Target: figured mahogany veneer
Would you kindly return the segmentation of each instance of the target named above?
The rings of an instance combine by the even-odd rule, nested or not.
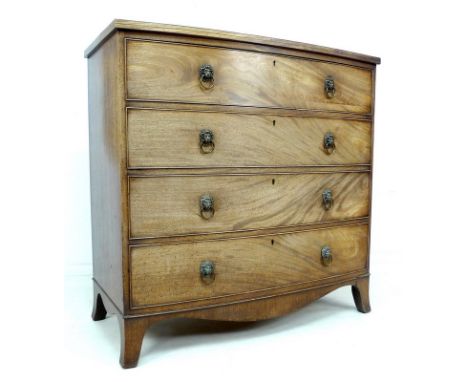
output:
[[[195,176],[197,175],[154,177],[129,177],[129,203],[130,237],[134,239],[176,235],[201,234],[216,232],[256,230],[274,227],[288,227],[346,219],[367,217],[369,210],[369,173],[341,173],[315,174],[237,175]],[[215,213],[209,220],[200,217],[199,197],[207,193],[213,198]],[[333,195],[333,208],[326,210],[323,206],[323,191],[331,188]]]
[[[364,121],[302,117],[287,117],[275,115],[254,115],[235,113],[166,111],[151,109],[140,109],[128,108],[127,113],[128,163],[129,168],[142,169],[168,167],[234,167],[257,166],[269,167],[275,166],[339,165],[344,163],[353,164],[369,164],[371,159],[371,121]],[[214,133],[215,150],[209,155],[200,155],[199,134],[204,126]],[[332,133],[335,139],[337,148],[332,156],[327,154],[323,146],[323,138],[326,133]],[[267,135],[268,139],[262,139]]]
[[[130,250],[131,300],[133,307],[170,304],[201,299],[214,299],[230,295],[232,300],[249,297],[249,292],[259,292],[296,284],[302,284],[314,280],[322,280],[330,277],[365,270],[368,250],[367,225],[352,225],[354,226],[339,227],[240,239],[222,240],[202,240],[189,243],[158,245],[136,246]],[[216,280],[208,285],[199,282],[198,268],[200,263],[207,258],[216,264]],[[328,266],[323,266],[320,255],[321,249],[325,242],[333,246],[333,262]]]
[[[143,41],[128,39],[126,43],[126,64],[127,98],[137,100],[159,100],[166,101],[262,107],[305,109],[315,109],[364,113],[369,113],[371,109],[371,93],[372,75],[371,71],[348,66],[336,65],[304,59],[235,50]],[[216,86],[201,95],[198,77],[192,75],[204,63],[208,63],[215,68],[215,76]],[[333,98],[323,97],[323,79],[328,76],[332,77],[341,84]]]
[[[169,317],[186,317],[215,320],[252,321],[277,317],[297,309],[342,286],[351,286],[356,307],[361,312],[369,312],[369,243],[375,67],[381,60],[375,57],[312,45],[243,34],[120,20],[115,20],[87,50],[88,66],[91,197],[93,241],[94,320],[103,320],[109,312],[119,317],[122,341],[120,361],[123,368],[136,367],[145,330],[152,324]]]

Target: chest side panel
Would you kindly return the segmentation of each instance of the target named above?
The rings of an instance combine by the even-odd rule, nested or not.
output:
[[[123,52],[123,38],[117,33],[104,43],[88,60],[89,135],[90,153],[91,211],[92,219],[93,259],[93,277],[121,312],[124,310],[124,284],[123,273],[124,266],[123,257],[127,249],[126,244],[126,174],[124,106],[124,81],[122,68]]]

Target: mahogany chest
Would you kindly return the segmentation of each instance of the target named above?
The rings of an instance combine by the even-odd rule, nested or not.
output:
[[[124,368],[136,366],[145,330],[153,323],[169,317],[188,317],[217,320],[252,321],[276,317],[297,309],[342,286],[351,286],[356,308],[362,312],[369,312],[369,235],[372,174],[372,152],[375,70],[380,58],[295,42],[212,30],[115,20],[87,50],[89,82],[89,117],[94,298],[93,320],[102,320],[108,312],[118,314],[122,341],[120,361]]]

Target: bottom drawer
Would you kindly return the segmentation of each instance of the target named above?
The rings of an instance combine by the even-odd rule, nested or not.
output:
[[[225,296],[264,290],[269,293],[274,288],[318,280],[355,271],[364,270],[367,265],[368,243],[368,225],[362,224],[256,237],[197,241],[188,243],[133,246],[130,251],[131,260],[130,267],[131,297],[132,307],[137,308],[183,302],[202,299],[211,299]],[[331,257],[327,255],[326,246],[330,249]]]

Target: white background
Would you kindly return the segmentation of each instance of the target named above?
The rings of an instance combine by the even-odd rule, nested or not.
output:
[[[468,91],[467,14],[462,1],[393,1],[389,2],[363,1],[181,1],[42,1],[3,2],[1,6],[1,146],[2,180],[0,189],[2,233],[1,374],[12,372],[16,379],[28,373],[29,378],[61,376],[68,381],[83,380],[143,378],[150,380],[237,380],[352,380],[369,381],[425,380],[467,381],[468,318],[466,272],[468,263],[467,234],[468,201],[467,170],[468,125],[467,120]],[[373,218],[371,267],[371,314],[356,313],[349,288],[340,289],[316,303],[286,317],[253,325],[234,325],[189,321],[164,322],[147,331],[138,369],[122,370],[118,364],[119,332],[116,317],[99,322],[91,321],[91,250],[87,118],[87,71],[83,51],[113,18],[120,18],[221,29],[294,40],[381,56],[382,62],[377,73]]]

